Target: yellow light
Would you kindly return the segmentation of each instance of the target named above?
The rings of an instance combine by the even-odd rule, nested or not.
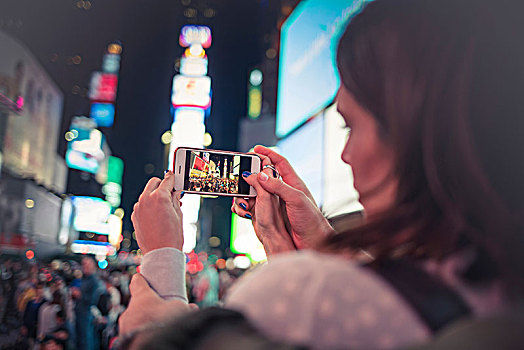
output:
[[[114,215],[115,215],[121,219],[123,219],[125,214],[124,209],[122,208],[117,208],[114,213]]]
[[[195,48],[193,51],[193,53],[192,53],[190,48],[187,48],[185,51],[185,56],[187,57],[204,58],[205,56],[205,51],[203,48],[201,51],[197,51]],[[193,54],[194,53],[196,54]]]
[[[212,137],[207,131],[204,135],[203,141],[203,145],[206,147],[209,147],[212,143]]]
[[[26,199],[25,204],[25,206],[29,209],[30,209],[34,208],[35,204],[34,200],[30,199]]]
[[[161,139],[162,143],[166,145],[171,143],[173,138],[172,132],[169,130],[162,134]]]
[[[131,241],[127,238],[125,238],[122,242],[122,247],[126,248],[124,249],[129,249],[129,248],[131,245]]]
[[[70,131],[69,131],[65,133],[65,137],[66,141],[70,142],[71,141],[75,139],[74,134]]]
[[[108,47],[107,49],[108,53],[113,54],[121,54],[122,50],[122,46],[116,43],[111,43]]]
[[[209,245],[212,247],[218,247],[220,245],[221,241],[219,237],[213,236],[209,238]]]
[[[273,48],[271,48],[266,51],[266,57],[269,59],[274,59],[276,57],[277,53],[277,51]]]

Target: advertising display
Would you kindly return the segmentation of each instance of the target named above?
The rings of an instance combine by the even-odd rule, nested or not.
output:
[[[65,197],[63,201],[60,216],[60,227],[58,235],[58,243],[63,245],[67,244],[70,240],[74,231],[73,228],[74,210],[74,206],[72,201],[70,197]]]
[[[345,123],[342,117],[336,110],[336,103],[325,110],[324,115],[324,163],[323,172],[324,176],[323,197],[322,209],[327,217],[332,217],[341,214],[364,210],[362,206],[358,201],[358,193],[355,189],[353,183],[353,174],[350,166],[342,161],[341,155],[347,139],[348,131],[345,127]]]
[[[75,213],[74,222],[74,228],[80,232],[90,232],[105,235],[109,235],[110,231],[110,225],[108,224],[108,220],[111,214],[111,205],[106,201],[100,198],[95,197],[75,196],[70,198],[72,199]]]
[[[181,57],[180,72],[182,75],[191,76],[205,76],[208,71],[208,58],[203,58],[183,57],[182,59]]]
[[[101,162],[105,159],[105,154],[102,149],[104,140],[104,136],[99,130],[95,129],[96,124],[92,119],[85,117],[74,117],[71,124],[70,132],[72,135],[72,140],[68,142],[68,147],[66,153],[66,164],[71,168],[88,172],[95,174],[98,172]]]
[[[101,242],[80,240],[75,240],[71,245],[71,252],[78,254],[87,254],[101,256],[110,256],[116,254],[116,249],[109,243],[105,242]]]
[[[31,177],[48,188],[52,187],[54,176],[54,168],[62,116],[63,96],[59,89],[28,49],[22,44],[0,31],[0,45],[2,52],[0,56],[0,93],[3,97],[0,103],[3,113],[7,113],[7,119],[3,149],[3,166],[16,174]],[[9,107],[4,103],[8,100],[16,104]]]
[[[323,156],[323,119],[321,114],[310,121],[288,137],[277,143],[277,147],[282,155],[286,157],[297,173],[307,185],[314,198],[318,205],[322,205],[323,195],[323,180],[322,176]]]
[[[62,203],[62,199],[30,180],[17,178],[5,173],[0,182],[0,251],[7,251],[19,252],[31,247],[41,257],[59,253],[65,251],[65,246],[58,241],[58,236],[60,228],[60,214]]]
[[[120,54],[105,54],[103,58],[102,67],[103,72],[108,73],[114,74],[118,74],[120,68],[120,64],[121,58]]]
[[[114,105],[110,103],[92,103],[90,111],[90,117],[94,119],[99,127],[111,127],[114,121],[115,109]]]
[[[316,114],[332,102],[334,98],[340,82],[336,69],[335,61],[336,45],[340,36],[351,18],[360,11],[366,1],[362,0],[302,0],[281,27],[280,49],[277,108],[277,123],[276,132],[278,137],[283,137],[312,116]]]
[[[231,251],[237,254],[245,254],[252,262],[259,262],[267,260],[267,257],[263,246],[257,237],[253,227],[252,221],[241,217],[233,213],[231,220],[231,232],[230,247]]]
[[[105,196],[106,201],[110,203],[113,208],[118,208],[121,202],[122,186],[122,180],[124,168],[124,163],[122,159],[113,156],[109,156],[108,159],[107,170],[107,174],[106,181],[102,188],[102,192]]]
[[[93,72],[91,78],[89,92],[88,96],[91,101],[106,102],[114,102],[116,98],[118,82],[118,76],[115,74],[99,72]]]
[[[181,75],[175,75],[173,82],[173,88],[172,101],[173,107],[198,107],[206,110],[211,104],[211,99],[210,95],[211,91],[211,79],[207,76],[193,77]]]
[[[169,167],[172,171],[174,152],[178,147],[186,147],[203,148],[203,143],[205,132],[204,118],[210,113],[211,99],[211,79],[207,75],[207,58],[204,48],[210,48],[212,39],[210,27],[189,25],[181,28],[179,43],[185,50],[181,60],[180,74],[174,76],[173,81],[171,103],[172,101],[173,122],[171,126],[172,138],[169,148]],[[198,228],[197,224],[198,220],[201,198],[197,195],[188,194],[182,200],[184,242],[183,251],[189,253],[195,248]]]
[[[185,47],[189,47],[193,44],[199,44],[204,48],[208,48],[211,46],[212,38],[211,31],[209,27],[205,26],[200,26],[189,25],[182,27],[179,39],[180,46]]]

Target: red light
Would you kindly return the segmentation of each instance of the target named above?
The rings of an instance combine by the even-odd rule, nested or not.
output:
[[[138,265],[136,268],[136,272],[139,273],[141,272],[141,265]]]
[[[26,250],[26,258],[30,260],[34,258],[35,254],[32,250],[28,250],[27,252]]]
[[[220,269],[224,269],[226,267],[226,263],[225,259],[218,259],[216,263],[216,266]]]

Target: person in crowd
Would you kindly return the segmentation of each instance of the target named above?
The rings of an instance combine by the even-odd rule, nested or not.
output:
[[[55,338],[51,336],[47,336],[41,341],[39,349],[42,350],[64,350],[65,348],[63,344],[58,340]]]
[[[46,303],[46,299],[43,297],[44,293],[44,283],[38,283],[35,287],[35,298],[29,301],[26,306],[24,311],[23,318],[23,326],[22,331],[29,339],[30,343],[34,343],[37,337],[39,311],[43,304]]]
[[[56,313],[54,322],[55,326],[51,329],[44,335],[42,343],[45,343],[45,339],[52,338],[61,349],[65,349],[70,348],[69,344],[70,338],[70,333],[69,329],[66,324],[66,313],[61,310]]]
[[[39,339],[43,339],[45,335],[50,333],[57,325],[56,321],[57,317],[57,313],[65,309],[63,305],[61,293],[59,291],[55,290],[52,295],[52,299],[50,301],[46,301],[39,309],[37,334]]]
[[[442,329],[460,319],[489,317],[519,305],[524,297],[524,165],[521,160],[524,147],[524,100],[520,94],[524,79],[524,47],[513,35],[522,32],[523,23],[516,5],[488,6],[485,1],[375,0],[354,17],[339,41],[336,61],[342,82],[335,100],[350,133],[341,158],[352,167],[355,185],[365,210],[362,224],[336,233],[314,203],[314,198],[284,157],[264,147],[255,147],[264,165],[273,164],[283,178],[274,178],[270,169],[242,176],[257,190],[256,200],[236,199],[232,210],[241,216],[252,215],[255,231],[269,256],[269,263],[236,283],[227,296],[224,306],[241,312],[269,338],[319,349],[390,349],[426,341]],[[142,272],[132,277],[130,306],[119,321],[123,335],[190,311],[185,295],[182,217],[177,192],[173,196],[174,174],[168,173],[163,180],[153,178],[146,186],[131,215],[143,256]]]
[[[76,299],[75,311],[76,317],[76,343],[77,349],[84,350],[92,350],[96,348],[96,340],[94,334],[94,319],[91,310],[92,306],[96,306],[100,295],[102,286],[96,274],[96,264],[93,258],[85,256],[82,260],[82,269],[83,279],[82,277],[80,288],[76,288],[73,295]]]

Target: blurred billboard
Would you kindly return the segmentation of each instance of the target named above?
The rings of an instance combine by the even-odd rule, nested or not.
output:
[[[85,117],[74,117],[72,121],[69,133],[71,138],[68,143],[66,154],[66,160],[68,167],[75,169],[84,171],[95,174],[98,172],[101,163],[105,158],[105,154],[103,150],[104,138],[103,134],[96,128],[96,123],[92,119]]]
[[[337,42],[350,19],[357,13],[367,1],[363,0],[302,0],[283,24],[281,30],[281,35],[279,65],[279,82],[277,102],[277,121],[276,132],[278,137],[283,137],[331,103],[335,97],[340,81],[336,70],[335,57]]]
[[[7,109],[8,118],[6,126],[3,150],[3,166],[16,174],[31,177],[48,188],[52,188],[55,177],[55,160],[63,107],[63,96],[59,89],[42,67],[26,47],[6,34],[0,31],[0,46],[2,50],[0,57],[0,94],[10,100],[15,101],[20,108],[19,110]]]
[[[111,214],[111,204],[101,198],[84,196],[76,196],[71,197],[74,207],[75,216],[74,219],[74,229],[80,232],[90,232],[105,235],[109,235],[110,231],[110,227],[108,221]]]
[[[318,205],[321,206],[323,201],[323,175],[321,170],[323,166],[323,118],[320,116],[313,119],[288,137],[280,141],[277,146],[281,154],[288,159],[299,176],[301,177],[308,187]]]

